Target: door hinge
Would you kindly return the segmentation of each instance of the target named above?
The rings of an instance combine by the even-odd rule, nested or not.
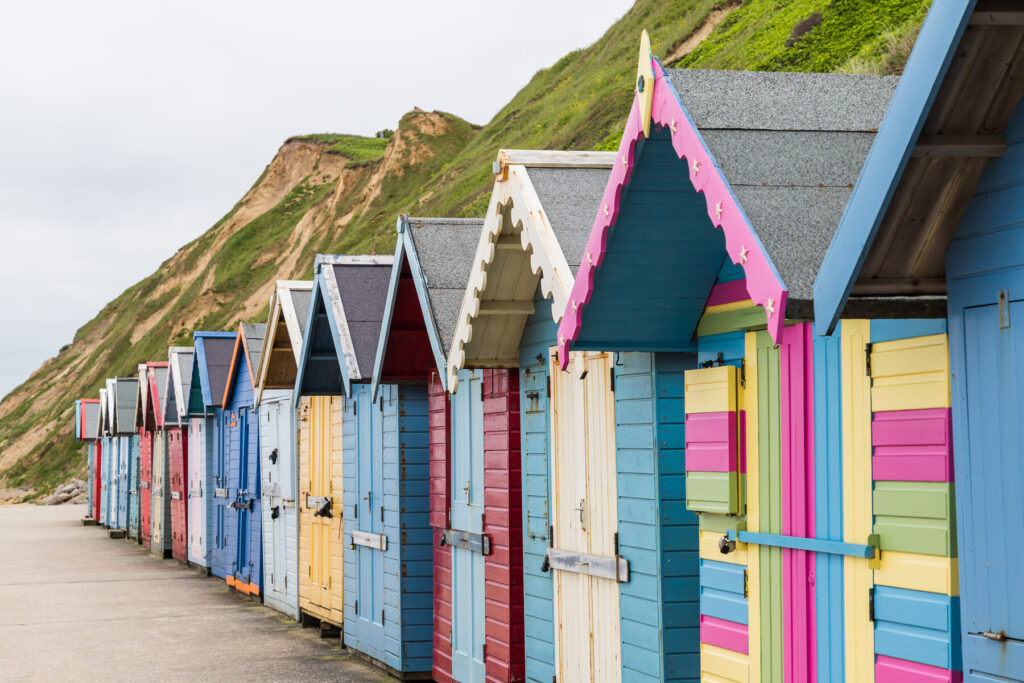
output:
[[[749,577],[748,570],[744,569],[743,575],[744,585],[744,598],[749,598]]]
[[[874,622],[875,620],[875,588],[868,588],[868,599],[869,621]]]
[[[610,385],[610,389],[613,393],[615,390],[615,372],[614,367],[610,368],[609,367]]]
[[[358,504],[354,504],[353,507],[353,515],[354,519],[358,519]]]
[[[487,655],[486,650],[486,643],[483,643],[481,646],[482,659],[486,660]]]
[[[554,528],[553,526],[549,526],[549,547],[554,547]]]
[[[1008,290],[1000,290],[998,294],[998,317],[999,329],[1008,329],[1011,325],[1009,314],[1008,299]]]
[[[383,522],[384,522],[384,508],[382,505],[380,508],[380,521]]]
[[[613,535],[613,539],[614,555],[617,556],[619,555],[619,535],[616,531]]]
[[[865,350],[866,358],[865,363],[866,377],[872,377],[871,360],[871,356],[873,344],[869,342],[865,344]]]
[[[386,610],[382,609],[381,614],[381,624],[383,625],[385,622],[385,611]]]
[[[355,613],[358,614],[359,612],[359,604],[358,599],[355,600],[354,609]]]
[[[358,405],[357,401],[353,400],[352,403],[352,410],[353,416],[357,416],[357,411]]]
[[[740,365],[740,386],[745,388],[745,378],[746,360],[741,358]]]
[[[548,375],[547,380],[546,393],[546,397],[550,399],[551,395],[551,379],[550,375]]]
[[[308,575],[310,579],[311,577],[311,564],[308,568]]]
[[[449,629],[449,641],[451,646],[454,647],[454,634],[453,629]]]

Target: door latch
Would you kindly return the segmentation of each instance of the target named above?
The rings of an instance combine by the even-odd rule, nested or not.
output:
[[[313,513],[315,517],[316,516],[329,518],[333,518],[333,515],[331,511],[332,499],[326,496],[321,506]]]
[[[274,448],[271,452],[269,456],[269,458],[272,464],[276,464],[278,457],[278,449]]]
[[[273,519],[277,519],[280,515],[280,506],[274,506],[272,509],[271,514],[271,518]]]

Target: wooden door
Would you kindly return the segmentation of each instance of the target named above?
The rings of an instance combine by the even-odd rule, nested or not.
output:
[[[206,434],[206,418],[192,418],[189,425],[189,447],[190,455],[188,463],[188,515],[190,522],[188,526],[188,553],[190,561],[199,563],[202,567],[207,565],[205,547],[206,518],[204,493],[207,485],[203,478],[206,468],[207,451],[205,438]]]
[[[333,499],[333,482],[331,477],[332,407],[331,397],[318,396],[310,398],[311,426],[309,497]],[[310,578],[312,586],[310,601],[326,610],[332,609],[331,593],[332,585],[331,560],[331,518],[321,515],[312,515],[311,520],[311,560]],[[307,501],[307,507],[312,506],[315,513],[320,506]],[[332,514],[340,514],[340,510],[332,510]]]
[[[282,487],[282,475],[288,469],[285,463],[290,461],[288,445],[288,429],[281,417],[288,417],[282,400],[262,403],[260,418],[261,429],[260,442],[262,481],[261,490],[264,528],[263,535],[266,540],[265,560],[265,589],[268,596],[282,597],[286,596],[285,533],[286,516],[284,509],[286,495]]]
[[[482,370],[459,372],[459,389],[452,397],[451,423],[451,530],[483,534],[484,491]],[[452,546],[452,671],[454,680],[468,682],[485,681],[485,673],[483,652],[485,624],[484,603],[484,555],[471,549]]]
[[[232,560],[228,556],[228,540],[230,528],[229,509],[229,489],[230,483],[227,468],[228,459],[227,454],[230,443],[230,428],[231,414],[229,410],[222,410],[215,421],[213,465],[213,521],[214,531],[211,551],[211,563],[214,574],[225,579],[231,567]]]
[[[128,525],[128,507],[127,502],[128,480],[128,465],[130,458],[130,448],[126,442],[126,437],[117,437],[118,449],[117,500],[117,527],[127,529]]]
[[[238,445],[237,484],[236,500],[238,527],[237,526],[235,575],[243,584],[253,581],[250,545],[253,528],[249,475],[251,469],[250,456],[250,448],[252,441],[250,434],[250,407],[240,407],[237,412]]]
[[[977,677],[985,679],[1024,680],[1024,593],[1019,589],[1024,570],[1024,548],[1018,540],[1024,528],[1024,428],[1021,417],[1024,413],[1024,299],[961,308],[959,336],[954,333],[954,353],[959,355],[957,365],[965,371],[957,379],[955,450],[957,513],[961,527],[960,577],[965,679]]]
[[[371,400],[370,386],[361,384],[353,386],[350,404],[355,413],[356,432],[353,436],[356,443],[356,499],[350,503],[356,506],[356,531],[384,538],[384,497],[382,400],[397,400],[397,389],[392,386],[380,387],[380,396],[376,402]],[[377,548],[356,543],[355,554],[357,603],[355,607],[356,629],[360,643],[384,652],[384,552]],[[387,539],[389,543],[399,539]]]
[[[556,352],[553,347],[550,353],[552,393],[552,474],[554,546],[557,550],[607,558],[616,557],[617,531],[617,504],[614,397],[611,387],[612,355],[604,353],[573,352],[567,372],[559,372]],[[555,654],[559,681],[617,681],[621,679],[621,649],[619,603],[619,588],[617,579],[554,568]]]

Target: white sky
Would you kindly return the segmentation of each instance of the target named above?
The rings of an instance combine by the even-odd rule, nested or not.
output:
[[[10,391],[64,344],[111,299],[155,270],[160,263],[223,216],[252,184],[286,138],[299,133],[342,132],[369,135],[382,128],[394,128],[401,115],[414,107],[449,111],[475,123],[486,123],[534,74],[569,51],[592,43],[633,4],[630,0],[519,0],[515,2],[350,2],[180,1],[175,3],[35,0],[4,4],[0,24],[0,398]]]

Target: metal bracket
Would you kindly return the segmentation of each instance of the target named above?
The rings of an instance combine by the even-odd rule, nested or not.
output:
[[[233,501],[228,507],[235,509],[248,509],[249,511],[253,511],[253,502],[251,499],[246,502],[242,502],[238,500]]]
[[[215,488],[214,497],[217,498],[228,498],[228,488]]]
[[[181,496],[180,492],[176,491],[172,491],[171,494],[171,499],[176,500],[180,500]]]
[[[140,488],[145,489],[149,489],[150,487],[150,483],[148,482],[142,482],[141,481]]]
[[[725,536],[729,541],[766,546],[785,548],[868,559],[871,567],[880,560],[879,539],[877,534],[869,535],[867,544],[858,544],[845,542],[754,532],[750,532],[743,530],[728,530]]]
[[[446,529],[443,533],[442,540],[444,544],[454,547],[466,549],[486,556],[491,554],[491,542],[489,537],[483,534],[474,533],[450,529]]]
[[[998,320],[1000,329],[1008,329],[1011,325],[1009,314],[1009,307],[1008,305],[1009,295],[1007,290],[1000,290],[998,294]]]
[[[382,551],[387,551],[387,536],[383,534],[376,534],[357,530],[352,532],[352,546],[363,546]]]
[[[202,495],[202,490],[200,489],[189,489],[188,494],[191,497],[201,497]],[[144,487],[148,488],[148,485]]]
[[[630,582],[628,560],[618,556],[602,556],[551,548],[547,552],[546,558],[549,567],[556,570],[567,571],[615,580],[620,583]]]
[[[330,500],[327,496],[312,496],[306,495],[305,507],[308,509],[319,509],[323,507],[326,502]]]

